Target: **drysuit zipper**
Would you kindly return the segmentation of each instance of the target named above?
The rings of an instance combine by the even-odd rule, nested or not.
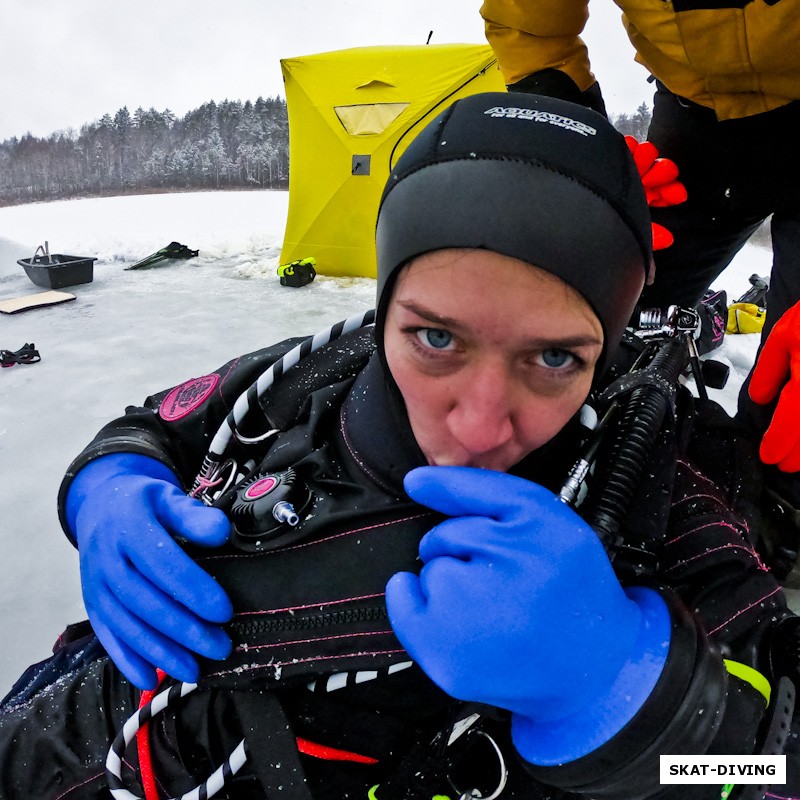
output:
[[[362,608],[341,610],[303,616],[261,616],[257,619],[236,619],[231,624],[231,628],[243,639],[262,636],[265,634],[288,631],[309,630],[327,628],[333,626],[364,622],[388,622],[388,615],[385,606],[372,606]]]

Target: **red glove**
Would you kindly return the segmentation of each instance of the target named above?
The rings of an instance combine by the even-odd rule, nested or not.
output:
[[[638,142],[633,136],[625,136],[625,140],[632,154],[644,188],[649,207],[665,207],[679,204],[687,199],[686,188],[677,179],[679,173],[677,165],[670,159],[659,157],[657,148],[650,141]],[[653,250],[659,250],[670,246],[674,240],[672,234],[664,227],[652,222]]]
[[[770,424],[761,442],[760,451],[761,460],[767,464],[775,464],[783,472],[800,472],[800,302],[783,314],[767,337],[752,373],[749,393],[752,400],[760,404],[768,403],[780,395]]]

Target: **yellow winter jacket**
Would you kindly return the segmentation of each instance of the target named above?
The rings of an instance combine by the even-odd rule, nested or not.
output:
[[[749,116],[777,108],[800,97],[800,1],[791,0],[727,0],[746,3],[740,8],[699,8],[695,6],[719,4],[701,0],[615,0],[623,12],[622,19],[640,63],[673,92],[714,110],[720,120]],[[484,0],[481,10],[488,39],[495,52],[507,84],[513,83],[532,73],[549,67],[564,71],[585,91],[594,81],[586,48],[580,36],[588,17],[588,0]]]

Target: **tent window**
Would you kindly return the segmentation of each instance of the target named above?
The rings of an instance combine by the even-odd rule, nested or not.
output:
[[[410,103],[373,103],[365,104],[333,107],[346,132],[353,136],[378,135],[383,133],[408,107]]]

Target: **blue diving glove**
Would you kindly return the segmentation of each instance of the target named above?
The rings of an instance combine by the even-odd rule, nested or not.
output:
[[[512,738],[519,753],[529,762],[548,767],[573,760],[598,748],[630,721],[652,691],[663,668],[669,647],[671,623],[666,603],[656,591],[643,588],[622,589],[597,535],[578,515],[545,488],[509,474],[464,467],[422,467],[407,474],[404,485],[411,499],[451,517],[433,528],[421,540],[419,552],[424,565],[419,576],[409,573],[395,573],[385,588],[391,626],[408,653],[440,688],[457,699],[487,704],[512,711]]]
[[[219,625],[232,618],[232,606],[223,589],[182,550],[173,537],[180,537],[198,545],[213,547],[226,543],[230,533],[230,522],[221,510],[208,507],[183,493],[173,472],[158,460],[137,454],[117,453],[99,457],[80,470],[70,485],[66,500],[66,520],[78,543],[83,596],[89,618],[98,637],[119,669],[139,688],[152,689],[157,685],[156,666],[181,681],[196,682],[200,670],[193,653],[213,659],[223,659],[230,653],[231,641]]]

